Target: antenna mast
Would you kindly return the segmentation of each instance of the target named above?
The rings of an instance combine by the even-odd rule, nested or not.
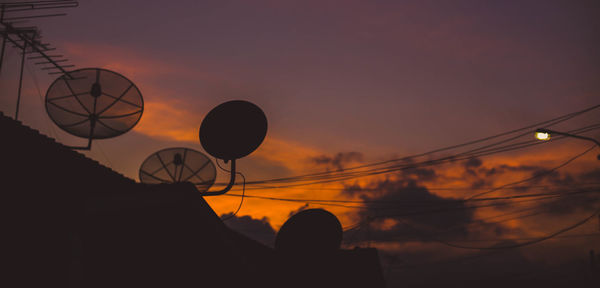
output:
[[[69,73],[65,68],[75,67],[72,65],[61,64],[69,60],[62,58],[64,55],[51,55],[46,53],[57,49],[51,47],[49,43],[42,43],[40,32],[36,26],[20,26],[19,24],[29,21],[29,19],[62,16],[67,15],[66,13],[44,14],[40,14],[40,10],[44,11],[54,9],[78,7],[78,1],[60,0],[46,0],[44,1],[12,2],[0,3],[0,34],[2,37],[2,42],[0,50],[0,73],[1,73],[7,41],[11,44],[22,51],[21,57],[19,82],[15,115],[15,120],[18,120],[19,109],[22,86],[23,70],[25,62],[25,54],[34,54],[26,59],[41,59],[41,62],[35,62],[36,65],[44,65],[41,70],[49,70],[49,74],[65,74],[71,77]]]

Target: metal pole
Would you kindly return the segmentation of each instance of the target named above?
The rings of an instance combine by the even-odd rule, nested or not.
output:
[[[566,137],[570,137],[585,140],[590,141],[596,144],[597,147],[600,148],[600,141],[590,137],[582,136],[579,135],[562,132],[552,130],[543,128],[540,128],[536,130],[536,132],[541,133],[546,133],[551,135],[554,134],[561,135]],[[600,153],[598,156],[597,154],[597,159],[600,160]]]
[[[542,128],[538,129],[537,128],[536,132],[540,132],[544,133],[561,135],[564,136],[569,137],[576,138],[593,142],[599,147],[600,147],[600,142],[594,138],[582,136],[574,134],[567,133],[565,132],[561,132],[553,130]]]
[[[18,120],[19,108],[21,95],[22,85],[23,74],[25,59],[25,54],[27,47],[27,42],[25,42],[23,48],[23,49],[20,74],[18,91],[18,95],[16,107],[15,120]]]
[[[552,133],[558,134],[559,135],[563,135],[568,137],[579,138],[577,139],[587,140],[593,142],[599,147],[600,147],[600,142],[594,138],[588,137],[572,134],[561,132],[552,131]]]
[[[69,148],[76,150],[83,150],[87,151],[91,150],[92,143],[93,139],[93,133],[95,128],[96,122],[96,118],[92,115],[90,119],[90,132],[87,146],[66,146]]]
[[[200,195],[204,196],[215,196],[222,195],[226,193],[232,188],[235,183],[236,173],[236,160],[234,159],[232,161],[231,159],[230,180],[229,184],[224,188],[225,189],[219,191],[215,191],[205,192]]]

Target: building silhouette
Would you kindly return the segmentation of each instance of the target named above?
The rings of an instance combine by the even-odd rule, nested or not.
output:
[[[2,192],[6,223],[3,235],[6,244],[3,257],[9,268],[6,274],[11,287],[208,287],[357,287],[383,287],[384,283],[377,253],[373,248],[365,249],[339,250],[327,254],[313,253],[300,258],[279,252],[228,228],[190,183],[150,185],[138,183],[28,127],[0,113],[0,130],[2,134]]]

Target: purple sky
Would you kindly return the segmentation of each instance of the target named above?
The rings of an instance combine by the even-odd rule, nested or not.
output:
[[[174,71],[146,71],[158,75],[155,79],[170,98],[185,102],[192,112],[200,114],[226,99],[243,98],[256,102],[268,112],[271,133],[331,152],[356,150],[379,154],[415,152],[453,143],[543,119],[594,104],[599,86],[598,27],[593,2],[535,1],[500,2],[468,1],[435,2],[431,1],[176,1],[82,1],[79,8],[69,10],[69,16],[44,20],[42,29],[47,40],[61,49],[71,42],[93,48],[113,47],[142,59],[174,67]],[[84,51],[76,58],[85,58],[85,65],[106,65],[86,56]],[[146,94],[149,101],[158,95]]]
[[[100,141],[88,155],[136,180],[140,162],[156,150],[174,146],[184,146],[202,150],[197,138],[197,130],[204,115],[213,107],[228,100],[245,99],[259,105],[268,116],[269,130],[264,145],[253,155],[240,161],[240,166],[251,180],[299,174],[332,167],[311,166],[308,160],[343,152],[359,152],[363,157],[354,162],[371,162],[430,150],[521,127],[599,104],[600,86],[600,6],[597,1],[277,1],[127,1],[81,1],[80,7],[67,10],[68,16],[34,21],[42,30],[44,38],[80,68],[104,67],[121,73],[137,83],[147,105],[139,125],[132,132],[115,139]],[[70,145],[83,142],[52,127],[45,113],[30,71],[34,72],[42,94],[54,79],[32,65],[25,72],[25,88],[20,118],[27,124]],[[0,111],[12,116],[15,102],[18,56],[16,49],[9,49],[0,79]],[[262,203],[249,201],[243,214],[258,218],[267,217],[277,229],[290,213],[302,205],[269,207]],[[531,161],[542,166],[551,163],[553,155],[571,155],[578,152],[555,146],[556,151],[546,149],[538,158],[521,154],[511,163],[512,154],[490,162],[524,165]],[[556,127],[566,130],[597,123],[600,117],[597,112]],[[211,203],[220,214],[235,209],[236,199],[222,203]],[[297,192],[294,197],[342,197],[337,193]],[[599,137],[598,131],[587,135]]]

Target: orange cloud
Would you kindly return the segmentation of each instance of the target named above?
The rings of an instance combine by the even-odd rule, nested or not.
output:
[[[143,116],[138,124],[133,130],[137,132],[148,136],[184,142],[198,142],[198,131],[202,115],[198,115],[179,107],[184,105],[175,101],[152,101],[145,103]]]
[[[305,172],[310,168],[314,168],[314,166],[307,162],[307,159],[318,156],[323,154],[323,152],[300,143],[284,140],[283,139],[269,136],[265,140],[259,149],[255,152],[255,156],[277,163],[286,167],[296,172]]]

